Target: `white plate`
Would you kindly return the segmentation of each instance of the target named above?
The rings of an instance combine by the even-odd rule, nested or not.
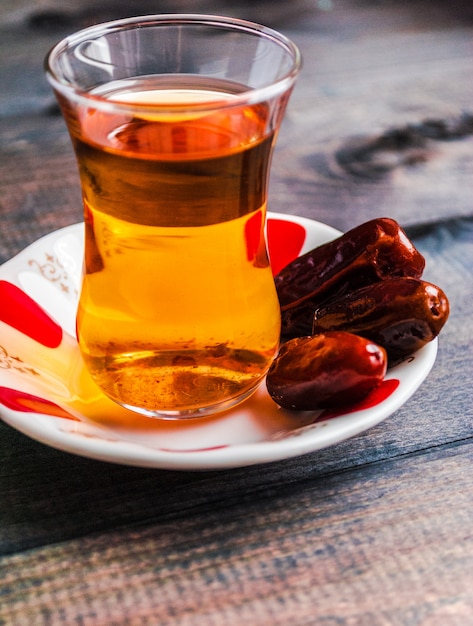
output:
[[[0,413],[4,421],[30,437],[53,447],[90,458],[136,466],[187,470],[222,469],[276,461],[304,454],[333,445],[362,432],[382,421],[403,405],[422,383],[435,363],[438,341],[432,342],[405,362],[389,370],[382,387],[361,404],[337,413],[319,412],[289,412],[279,408],[270,398],[263,383],[251,398],[231,410],[217,416],[183,421],[162,421],[138,416],[117,406],[100,392],[84,369],[74,334],[75,315],[82,264],[83,225],[77,224],[54,232],[40,239],[0,268]],[[273,268],[340,234],[335,229],[309,219],[270,213],[268,224],[268,236]]]

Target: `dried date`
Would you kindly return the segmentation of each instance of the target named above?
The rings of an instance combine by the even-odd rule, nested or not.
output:
[[[320,246],[293,261],[280,271],[275,278],[275,282],[281,308],[282,324],[282,335],[284,339],[311,334],[314,310],[324,302],[347,293],[352,290],[392,277],[410,276],[418,278],[422,275],[425,263],[424,258],[411,242],[397,222],[390,218],[378,218],[357,226],[338,238]]]
[[[385,350],[368,339],[349,333],[333,331],[312,336],[293,338],[282,346],[267,375],[266,384],[269,393],[273,400],[283,408],[298,410],[314,410],[347,405],[361,400],[382,382],[387,369],[387,358]]]
[[[407,356],[414,353],[436,337],[448,319],[449,313],[449,301],[443,290],[431,283],[418,279],[405,277],[385,280],[353,291],[316,308],[314,315],[312,332],[315,334],[330,331],[347,331],[367,338],[386,349],[390,367]]]

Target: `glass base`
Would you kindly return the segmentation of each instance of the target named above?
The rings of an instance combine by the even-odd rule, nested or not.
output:
[[[161,409],[154,409],[152,410],[123,403],[114,398],[111,398],[114,402],[127,409],[135,413],[151,418],[165,420],[177,420],[203,418],[208,416],[212,416],[230,409],[241,403],[253,395],[260,385],[261,381],[256,386],[250,389],[240,396],[209,406],[196,409],[173,410]]]

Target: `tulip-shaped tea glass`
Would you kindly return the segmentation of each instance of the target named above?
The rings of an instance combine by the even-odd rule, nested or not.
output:
[[[200,416],[230,407],[250,395],[262,380],[279,346],[280,312],[266,247],[265,228],[268,179],[272,151],[288,99],[300,67],[300,51],[286,37],[266,27],[230,18],[193,15],[162,15],[126,19],[90,27],[58,43],[46,58],[46,71],[65,118],[77,158],[84,203],[85,241],[83,279],[77,315],[77,339],[88,371],[105,394],[123,406],[149,416],[173,418]]]

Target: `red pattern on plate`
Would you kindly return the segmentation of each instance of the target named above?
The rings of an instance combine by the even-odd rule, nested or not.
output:
[[[267,221],[267,230],[268,246],[272,269],[274,276],[280,272],[286,265],[299,256],[306,238],[306,231],[304,227],[297,223],[280,219],[270,218]]]
[[[352,405],[342,407],[338,409],[329,409],[325,410],[317,417],[316,422],[323,421],[355,412],[372,408],[386,400],[398,387],[401,382],[397,379],[384,380],[384,381],[366,397],[361,401]]]
[[[66,411],[56,404],[48,400],[17,390],[5,387],[0,387],[0,402],[9,409],[21,412],[26,412],[37,413],[70,419],[72,420],[79,421],[76,417]]]
[[[260,211],[251,216],[245,224],[245,236],[247,256],[248,261],[252,262],[256,259],[258,251],[262,242],[262,212]]]
[[[48,315],[36,302],[15,285],[5,280],[0,280],[0,320],[45,346],[51,348],[55,348],[59,346],[61,342],[63,334],[62,328],[54,321]]]
[[[192,449],[182,449],[166,448],[160,447],[159,450],[163,452],[170,453],[197,453],[206,452],[223,449],[230,447],[228,444],[223,444],[221,445]]]

